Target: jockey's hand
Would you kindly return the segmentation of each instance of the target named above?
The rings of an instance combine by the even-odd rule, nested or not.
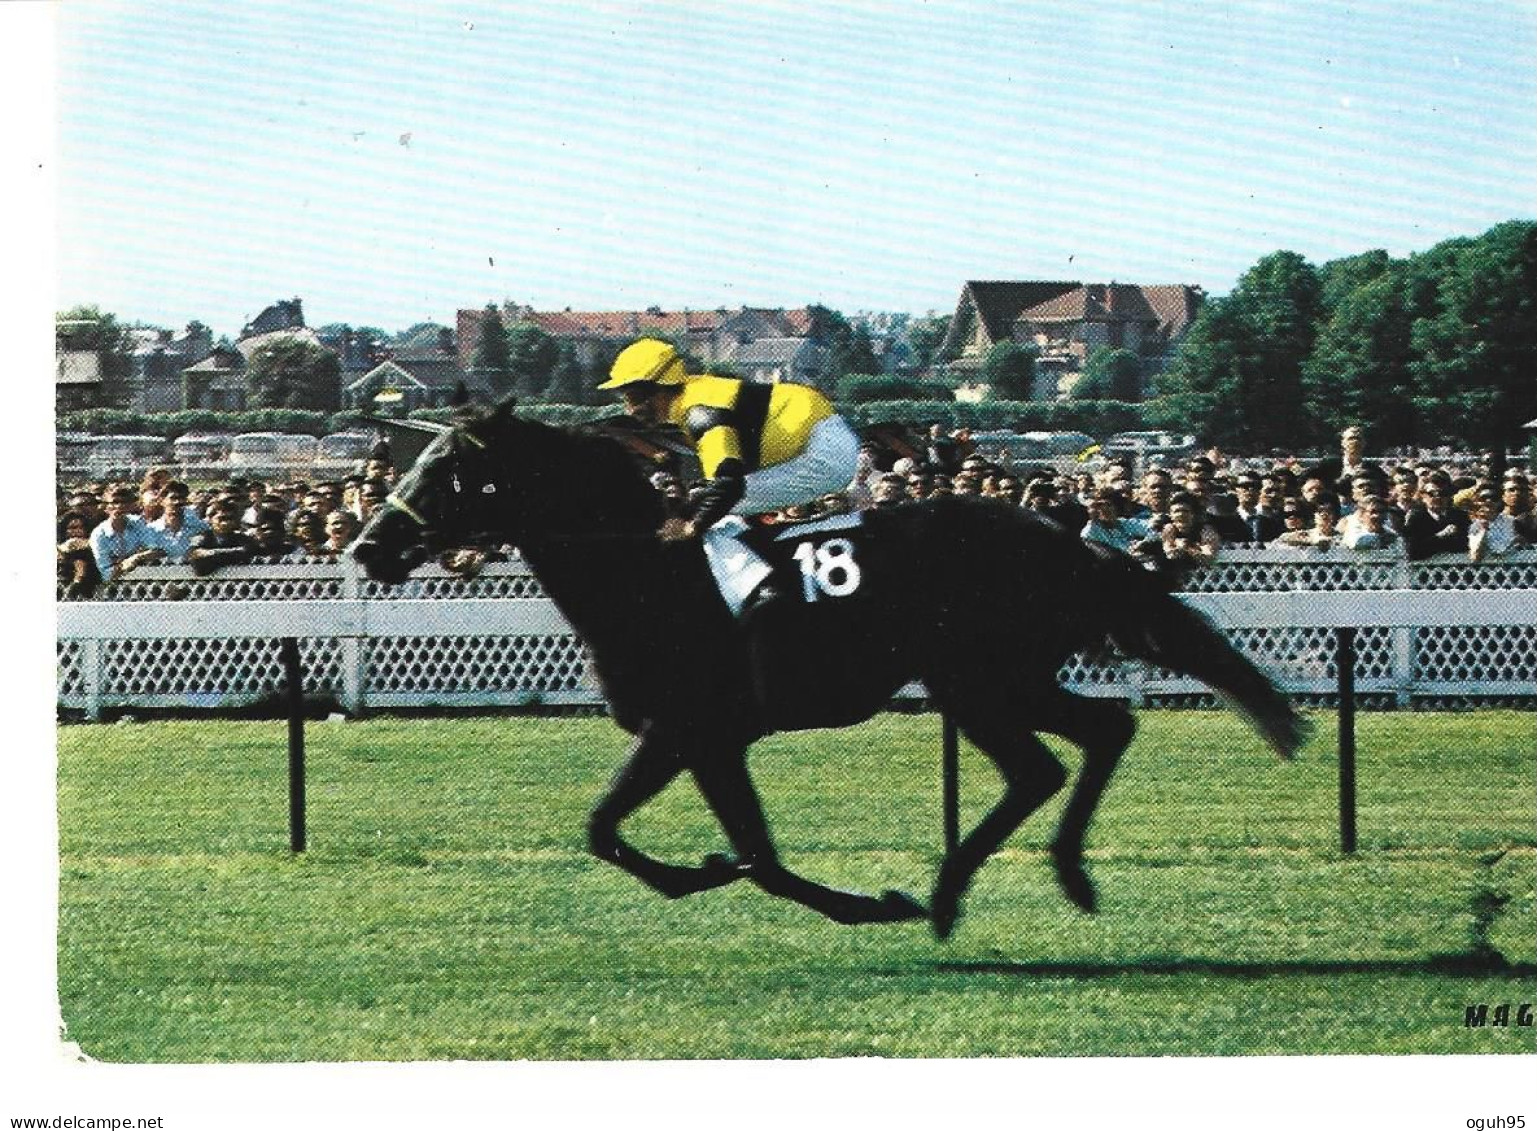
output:
[[[666,520],[657,532],[658,538],[664,542],[678,542],[696,538],[699,532],[694,523],[690,521],[674,517]]]
[[[442,556],[441,563],[444,569],[466,579],[472,579],[480,573],[487,561],[487,555],[479,549],[468,548],[452,551]]]

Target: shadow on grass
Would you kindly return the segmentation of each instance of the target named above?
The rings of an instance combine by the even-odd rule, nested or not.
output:
[[[1045,978],[1094,979],[1144,975],[1198,975],[1244,979],[1258,979],[1276,976],[1406,975],[1432,975],[1473,978],[1496,976],[1522,978],[1537,978],[1537,963],[1510,963],[1502,955],[1491,951],[1427,956],[1421,959],[1381,960],[1312,960],[1252,962],[1157,957],[1121,962],[1017,962],[985,960],[938,962],[935,969],[943,973],[1004,975]]]

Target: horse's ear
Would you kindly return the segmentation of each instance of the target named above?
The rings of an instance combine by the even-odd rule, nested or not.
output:
[[[492,414],[493,418],[499,422],[507,422],[513,418],[517,402],[516,395],[509,395],[497,403]]]
[[[449,406],[453,408],[461,408],[469,404],[471,400],[470,392],[465,381],[461,378],[449,400]]]

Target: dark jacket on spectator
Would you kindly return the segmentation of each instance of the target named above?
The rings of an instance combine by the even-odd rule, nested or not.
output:
[[[1265,541],[1266,539],[1254,537],[1251,526],[1233,512],[1220,513],[1211,509],[1206,516],[1206,522],[1217,530],[1224,544],[1244,543],[1254,541]]]
[[[1442,554],[1467,554],[1470,519],[1466,512],[1454,507],[1438,517],[1423,506],[1412,509],[1405,521],[1404,533],[1408,559],[1419,560]],[[1448,533],[1441,533],[1448,527],[1452,528]]]
[[[1285,532],[1285,521],[1279,514],[1258,510],[1247,516],[1240,514],[1235,515],[1245,526],[1247,533],[1244,537],[1229,539],[1224,532],[1224,541],[1240,541],[1267,544]]]
[[[210,531],[193,538],[189,546],[189,562],[194,573],[199,576],[205,576],[222,567],[249,563],[256,552],[256,544],[250,536],[240,531],[222,536]]]

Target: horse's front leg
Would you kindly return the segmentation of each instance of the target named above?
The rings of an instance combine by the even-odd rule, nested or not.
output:
[[[685,767],[678,747],[647,724],[610,787],[589,818],[588,837],[589,850],[600,859],[615,864],[670,899],[726,885],[745,875],[737,863],[717,854],[707,858],[703,866],[693,867],[668,864],[636,849],[621,837],[617,827],[631,814],[666,788]]]
[[[738,866],[762,891],[800,903],[842,924],[889,922],[928,918],[928,912],[909,895],[890,889],[878,897],[821,885],[789,871],[779,861],[756,789],[746,768],[746,746],[700,755],[690,767],[699,788],[739,855]]]

